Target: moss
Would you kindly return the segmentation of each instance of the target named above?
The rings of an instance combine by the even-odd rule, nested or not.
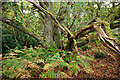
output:
[[[110,24],[106,21],[104,21],[105,31],[107,35],[112,37],[113,35],[113,34],[110,28]]]
[[[106,58],[106,57],[104,53],[96,53],[95,58]]]
[[[102,22],[100,18],[98,17],[97,16],[96,20],[99,25],[101,22]]]
[[[85,45],[81,47],[80,46],[81,50],[86,51],[92,49],[86,45]]]
[[[120,47],[120,40],[116,39],[115,41]]]
[[[102,24],[100,23],[104,24],[104,27],[103,27],[105,31],[105,32],[107,35],[112,37],[113,36],[112,32],[110,28],[110,23],[109,25],[108,21],[103,21],[99,18],[97,16],[96,20],[98,24]]]
[[[51,46],[49,44],[45,43],[42,37],[36,32],[29,28],[22,26],[26,31],[31,32],[35,35],[39,37],[41,39],[41,43],[46,44],[44,45],[48,48]]]
[[[114,20],[115,16],[118,16],[120,11],[120,7],[118,8],[119,7],[115,7],[113,11],[115,13],[110,13],[110,16],[105,20],[109,22],[109,21]]]

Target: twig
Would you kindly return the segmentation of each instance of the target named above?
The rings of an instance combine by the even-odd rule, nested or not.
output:
[[[15,3],[17,6],[20,13],[23,18],[25,18],[23,15],[23,14],[20,8],[16,2]]]
[[[76,14],[74,17],[73,21],[69,29],[70,31],[73,26],[75,21],[76,20],[78,15]]]

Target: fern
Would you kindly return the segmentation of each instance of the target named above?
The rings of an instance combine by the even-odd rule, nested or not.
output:
[[[24,62],[19,62],[21,61],[17,58],[15,59],[7,59],[2,61],[3,65],[3,69],[2,67],[3,71],[3,73],[4,75],[9,77],[12,78],[13,78],[18,75],[21,71],[22,71],[27,67],[22,63]]]
[[[81,56],[77,56],[77,60],[81,63],[79,63],[84,69],[87,73],[92,73],[93,71],[91,67],[90,66],[90,65],[84,57],[83,61],[80,57]]]
[[[100,42],[99,38],[98,40],[95,41],[97,45],[98,47],[100,43]]]
[[[25,46],[24,49],[18,50],[18,48],[17,48],[10,50],[10,53],[6,54],[4,58],[6,59],[2,60],[3,65],[3,69],[2,69],[4,76],[6,76],[10,78],[16,78],[20,77],[21,78],[34,77],[49,78],[47,77],[55,78],[59,78],[68,77],[69,74],[70,76],[74,75],[77,76],[77,75],[80,70],[80,69],[79,65],[83,66],[83,67],[86,72],[90,72],[93,70],[90,68],[90,64],[88,62],[89,60],[93,60],[93,58],[90,54],[87,58],[87,56],[80,55],[82,56],[78,56],[78,54],[74,54],[70,51],[59,51],[56,47],[55,49],[53,44],[49,49],[41,48],[37,48],[33,49],[32,46],[28,50]],[[62,69],[67,69],[69,73],[68,74],[68,75],[64,72],[63,73]],[[14,52],[17,50],[19,52]],[[15,55],[11,55],[11,53],[13,54]]]
[[[80,69],[77,62],[75,61],[71,61],[68,68],[69,68],[69,73],[70,75],[75,74],[76,77],[78,73],[79,70],[80,72]]]

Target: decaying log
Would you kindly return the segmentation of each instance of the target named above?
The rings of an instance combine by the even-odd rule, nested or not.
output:
[[[69,40],[67,45],[66,48],[68,51],[68,48],[71,49],[73,44],[73,39],[77,39],[84,36],[89,33],[94,31],[98,31],[97,32],[101,41],[104,45],[112,50],[117,53],[118,53],[119,56],[120,54],[120,49],[118,45],[116,43],[114,38],[108,37],[104,31],[101,27],[100,24],[97,23],[97,20],[93,20],[93,21],[88,24],[88,25],[81,29],[74,35],[69,37]]]
[[[93,26],[97,32],[99,36],[99,37],[103,44],[109,48],[117,53],[118,53],[119,56],[120,54],[120,49],[116,43],[115,44],[114,38],[111,38],[107,36],[101,27],[96,21],[95,23],[94,21]]]

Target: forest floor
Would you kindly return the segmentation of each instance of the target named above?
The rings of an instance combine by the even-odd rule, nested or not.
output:
[[[92,42],[88,43],[87,46],[91,48],[90,50],[86,51],[79,50],[80,52],[80,54],[87,56],[88,56],[88,53],[93,56],[95,57],[97,55],[95,54],[101,52],[105,54],[105,57],[101,58],[94,58],[94,59],[93,61],[89,61],[90,64],[92,69],[93,69],[93,73],[89,74],[85,72],[85,71],[81,69],[78,73],[77,76],[71,75],[73,76],[65,75],[65,77],[74,79],[75,78],[75,80],[77,80],[76,78],[81,79],[87,79],[91,78],[101,80],[104,78],[109,80],[113,79],[116,80],[120,80],[120,67],[119,69],[120,64],[119,59],[120,61],[120,56],[119,56],[115,53],[107,48],[100,43],[97,47],[96,43]],[[64,69],[63,70],[64,73],[65,71],[66,75],[69,71],[70,70]],[[81,67],[80,65],[79,67]]]
[[[118,79],[120,80],[120,67],[119,69],[120,65],[120,61],[119,63],[120,57],[120,56],[110,50],[102,45],[101,43],[99,46],[96,47],[100,50],[99,51],[106,53],[104,54],[107,54],[105,58],[95,58],[94,61],[90,61],[89,64],[90,62],[91,67],[93,70],[94,71],[91,75],[86,73],[85,71],[81,71],[79,72],[79,76],[77,77],[82,78],[100,78],[98,79],[103,78],[107,78],[112,79],[110,78]],[[90,55],[95,56],[96,54],[95,55],[96,51],[94,50],[95,46],[95,43],[88,43],[87,45],[92,48],[88,51],[80,51],[81,54],[86,55],[87,55],[88,52]]]

